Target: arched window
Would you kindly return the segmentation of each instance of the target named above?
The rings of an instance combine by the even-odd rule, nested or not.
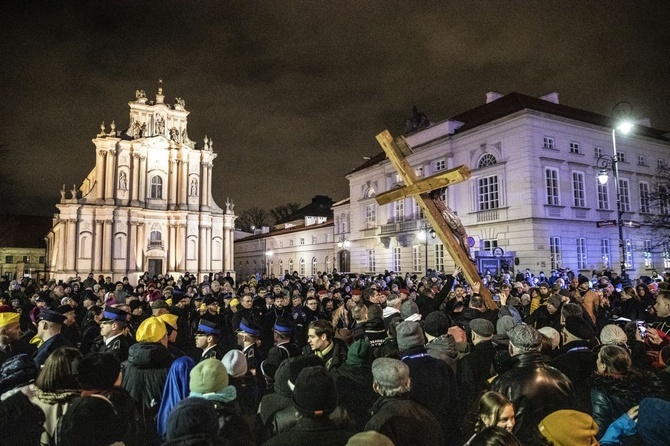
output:
[[[152,248],[162,247],[162,236],[160,231],[151,231],[150,236],[150,241],[149,245],[151,249]]]
[[[163,189],[163,183],[162,178],[158,175],[156,175],[151,178],[151,190],[150,197],[153,199],[162,199],[163,193],[162,195]]]
[[[126,252],[125,241],[125,236],[121,235],[119,235],[115,237],[114,248],[114,258],[117,259],[125,259],[126,257],[125,250]]]
[[[191,260],[196,259],[197,246],[197,242],[195,238],[196,237],[190,237],[187,244],[187,259]]]
[[[278,264],[279,268],[279,275],[283,275],[283,260],[280,259]]]
[[[331,258],[330,257],[326,257],[325,260],[325,273],[330,273],[332,270],[331,262]]]
[[[290,273],[293,273],[294,271],[294,264],[293,259],[289,259],[288,268]]]
[[[82,235],[80,239],[80,253],[79,257],[82,258],[91,258],[91,238],[87,235]]]
[[[374,187],[373,186],[369,186],[371,187],[368,187],[364,194],[364,197],[367,198],[371,198],[375,196],[376,195],[376,191]]]
[[[304,276],[306,272],[306,266],[305,259],[303,258],[301,258],[299,262],[299,274],[302,276]]]
[[[486,153],[480,158],[478,164],[477,168],[481,168],[496,164],[497,162],[495,156],[489,153]]]
[[[312,258],[311,275],[313,275],[313,276],[317,274],[317,258],[315,257]]]

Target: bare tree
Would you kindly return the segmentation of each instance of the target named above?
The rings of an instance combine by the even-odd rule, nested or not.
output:
[[[273,224],[272,218],[269,212],[258,207],[252,207],[241,212],[238,216],[236,223],[241,230],[252,233],[255,228],[260,228],[264,226],[269,226]]]
[[[294,213],[301,208],[300,204],[296,202],[291,203],[287,203],[276,207],[270,210],[269,212],[273,219],[275,223]]]

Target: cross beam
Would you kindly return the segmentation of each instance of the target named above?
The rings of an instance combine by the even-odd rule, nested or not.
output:
[[[447,251],[455,262],[462,270],[465,277],[471,284],[476,282],[483,283],[475,266],[459,240],[465,235],[464,231],[457,237],[452,224],[451,227],[445,216],[445,211],[449,212],[442,200],[431,197],[432,186],[437,185],[436,189],[464,181],[470,177],[470,172],[467,166],[460,166],[455,169],[420,180],[406,158],[412,151],[403,138],[399,137],[394,140],[389,131],[385,130],[375,137],[404,182],[405,186],[379,195],[376,199],[380,205],[389,203],[395,200],[412,196],[423,210],[426,217],[439,237]],[[482,285],[480,291],[487,307],[491,309],[498,309],[492,298],[488,288]]]

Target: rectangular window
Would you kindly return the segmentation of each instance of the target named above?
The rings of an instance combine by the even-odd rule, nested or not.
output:
[[[624,244],[625,260],[625,268],[628,269],[632,269],[634,268],[633,261],[633,251],[632,242],[630,239],[626,239]]]
[[[368,251],[367,249],[367,268],[369,272],[372,272],[376,271],[375,252],[373,249],[369,249]]]
[[[440,171],[445,169],[446,165],[445,160],[436,160],[435,163],[434,167],[435,171]]]
[[[601,239],[601,256],[603,267],[604,268],[609,268],[610,266],[610,240],[608,239]]]
[[[445,250],[443,244],[439,243],[434,245],[435,259],[435,270],[440,271],[444,271],[445,267],[444,266],[444,254]]]
[[[665,161],[663,159],[659,159],[658,161],[657,159],[657,167],[660,169],[664,169],[665,167]]]
[[[43,264],[45,263],[45,256],[40,256],[39,259],[38,263]]]
[[[325,234],[324,239],[325,237],[325,243],[328,243],[329,241],[329,234]]]
[[[580,152],[580,146],[578,142],[570,142],[569,145],[569,152],[573,154],[579,154]]]
[[[305,238],[300,238],[300,245],[305,245]]]
[[[400,199],[402,200],[395,201],[394,204],[394,209],[395,221],[397,222],[401,222],[405,220],[405,213],[404,200]]]
[[[495,249],[498,245],[497,239],[492,239],[490,240],[482,240],[482,249],[490,254],[492,254],[494,247]]]
[[[560,268],[562,261],[561,246],[560,237],[550,237],[550,254],[551,268],[556,269]]]
[[[293,239],[290,239],[289,242],[289,246],[293,246],[294,244],[294,243]]]
[[[576,207],[586,207],[585,196],[584,173],[580,172],[573,172],[572,176],[573,194],[573,205]]]
[[[659,214],[664,215],[668,214],[668,200],[667,187],[660,185],[658,188],[658,198]]]
[[[317,236],[313,235],[315,236],[312,236],[312,244],[317,244],[317,240],[318,240]]]
[[[23,256],[22,258],[22,262],[25,263],[30,263],[30,256]]]
[[[395,247],[393,248],[392,257],[393,271],[398,272],[402,271],[401,270],[401,247]]]
[[[9,264],[13,264],[14,262],[14,257],[12,256],[5,256],[5,263]]]
[[[284,247],[284,242],[282,241],[279,242],[279,247],[282,248]]]
[[[617,158],[619,162],[627,162],[626,160],[626,156],[625,152],[618,152],[618,154]]]
[[[644,240],[644,267],[648,269],[652,268],[652,259],[651,244],[651,240]]]
[[[414,212],[413,211],[415,221],[416,220],[423,219],[424,217],[423,209],[421,207],[415,199],[412,199],[413,204]]]
[[[577,238],[577,265],[579,270],[583,270],[587,268],[587,259],[586,238]]]
[[[424,167],[422,166],[418,166],[420,167],[416,167],[414,170],[417,177],[423,177],[424,173]]]
[[[421,256],[421,247],[417,245],[413,246],[412,247],[413,269],[413,271],[418,272],[422,271]]]
[[[478,210],[481,211],[499,208],[499,197],[498,180],[497,175],[481,178],[478,181]]]
[[[598,180],[597,183],[598,207],[599,210],[610,210],[609,203],[608,192],[608,188],[607,184],[601,184]]]
[[[649,184],[645,182],[639,182],[639,194],[640,206],[639,213],[650,213],[650,201],[649,188]]]
[[[302,276],[304,276],[306,272],[306,265],[304,259],[301,259],[300,263],[299,264],[299,274]]]
[[[560,205],[558,170],[551,168],[546,168],[545,171],[546,195],[548,205]]]
[[[552,137],[546,137],[546,135],[543,139],[543,148],[552,150],[555,149],[554,140],[554,138]]]
[[[642,166],[646,166],[646,159],[644,155],[639,155],[638,158],[638,165]]]
[[[630,202],[629,183],[627,179],[619,179],[619,191],[621,203],[620,204],[621,209],[619,210],[622,212],[630,212]]]
[[[601,147],[595,147],[594,150],[594,158],[598,158],[602,156],[604,152],[603,148]]]
[[[367,229],[376,227],[376,205],[373,203],[365,205],[364,210],[364,216],[365,228]]]

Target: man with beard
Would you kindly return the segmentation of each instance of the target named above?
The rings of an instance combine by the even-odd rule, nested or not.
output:
[[[291,315],[290,311],[284,307],[284,297],[283,293],[278,295],[273,295],[273,305],[263,314],[262,337],[262,343],[266,352],[267,352],[274,342],[274,335],[273,337],[275,322],[281,319],[290,319]]]
[[[596,322],[596,314],[600,306],[600,299],[597,293],[596,293],[590,289],[590,283],[587,277],[580,275],[578,278],[578,286],[577,290],[581,296],[584,309],[594,325]]]

